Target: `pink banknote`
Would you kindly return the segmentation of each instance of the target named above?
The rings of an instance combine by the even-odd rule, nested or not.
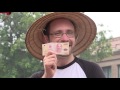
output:
[[[42,44],[42,54],[43,56],[47,54],[46,53],[49,51],[52,51],[56,53],[58,55],[68,55],[69,53],[69,42],[64,42],[66,43],[52,43]]]

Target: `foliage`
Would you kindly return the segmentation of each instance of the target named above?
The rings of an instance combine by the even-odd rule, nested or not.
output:
[[[112,55],[112,50],[111,45],[109,41],[109,39],[113,38],[111,37],[110,36],[108,40],[105,35],[106,35],[107,31],[108,30],[103,30],[99,32],[98,32],[95,39],[92,44],[91,44],[89,48],[87,48],[84,52],[80,54],[80,58],[81,58],[92,61],[97,62],[102,60],[103,59]],[[104,26],[102,25],[101,25],[102,27]]]
[[[26,49],[25,42],[25,35],[27,31],[27,30],[34,21],[43,15],[45,15],[45,13],[43,12],[34,12],[36,13],[28,12],[13,12],[9,17],[8,19],[4,21],[3,26],[0,27],[0,77],[3,78],[18,78],[22,77],[23,78],[28,77],[33,73],[41,69],[42,69],[42,63],[38,60],[32,56],[30,55]],[[1,19],[5,17],[5,15],[0,15],[0,17]]]

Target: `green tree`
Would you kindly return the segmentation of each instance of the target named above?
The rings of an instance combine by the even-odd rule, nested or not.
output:
[[[89,48],[88,48],[82,53],[81,53],[79,57],[84,59],[96,62],[101,61],[103,59],[112,55],[112,50],[111,45],[109,41],[109,39],[113,38],[112,37],[106,38],[106,36],[105,36],[107,32],[111,32],[108,30],[103,30],[99,32],[98,32],[95,39],[92,44],[91,44]],[[105,26],[101,24],[100,26],[103,27]]]
[[[47,13],[44,12],[14,12],[2,23],[0,23],[4,25],[2,26],[1,24],[0,29],[0,77],[3,78],[18,78],[23,77],[21,78],[28,77],[33,73],[39,70],[43,67],[41,62],[35,58],[29,53],[28,52],[25,45],[25,37],[27,30],[34,21],[40,17],[41,17]],[[0,15],[0,18],[2,19],[6,16],[4,15]]]

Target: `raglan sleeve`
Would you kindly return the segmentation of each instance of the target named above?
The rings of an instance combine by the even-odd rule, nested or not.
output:
[[[96,63],[92,63],[91,66],[92,64],[91,69],[91,77],[96,78],[106,78],[104,74],[103,69]]]
[[[43,76],[44,72],[43,70],[36,72],[32,74],[29,78],[41,78]]]

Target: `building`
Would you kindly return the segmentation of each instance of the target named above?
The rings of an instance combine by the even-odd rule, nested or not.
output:
[[[114,38],[110,40],[112,49],[113,51],[113,55],[110,57],[106,58],[99,62],[97,62],[102,68],[107,78],[120,78],[120,37],[115,37],[117,38]]]

